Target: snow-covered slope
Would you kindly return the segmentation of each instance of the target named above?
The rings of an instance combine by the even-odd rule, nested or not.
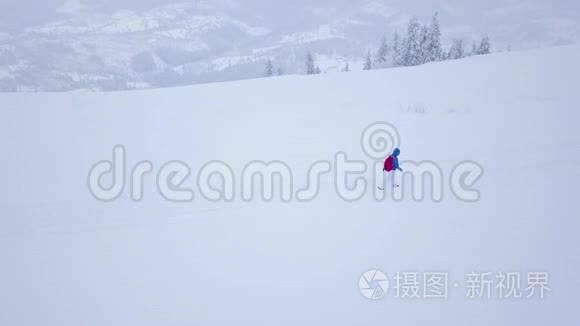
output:
[[[314,76],[294,76],[158,90],[104,93],[0,94],[0,258],[0,322],[4,325],[390,325],[512,325],[579,324],[575,300],[580,283],[575,273],[579,265],[577,189],[580,178],[580,141],[579,122],[580,46],[505,53],[401,69]],[[369,181],[367,194],[359,201],[345,202],[335,194],[333,173],[321,176],[320,196],[311,202],[243,201],[239,195],[241,171],[246,163],[257,160],[286,162],[292,169],[295,190],[306,186],[308,166],[319,159],[333,161],[337,152],[371,163],[359,147],[362,129],[376,121],[388,121],[398,128],[401,139],[401,160],[432,161],[440,166],[447,181],[455,164],[468,159],[479,163],[486,171],[475,186],[482,196],[476,203],[462,202],[452,195],[446,180],[443,201],[373,201],[372,172],[362,174]],[[382,301],[369,301],[358,292],[359,276],[369,269],[380,268],[392,277],[396,271],[449,272],[449,300],[395,299],[393,287]],[[94,199],[87,188],[87,175],[93,163],[110,159],[114,145],[125,146],[128,168],[143,160],[151,161],[155,171],[145,177],[143,201],[130,200],[128,185],[120,198],[107,204]],[[481,272],[516,271],[549,271],[551,290],[546,299],[466,300],[466,273],[472,270]],[[203,198],[196,187],[196,176],[202,165],[211,160],[227,161],[237,177],[235,201],[215,204]],[[164,200],[155,188],[155,176],[164,163],[178,159],[191,166],[192,173],[183,185],[195,191],[194,202],[174,203]]]

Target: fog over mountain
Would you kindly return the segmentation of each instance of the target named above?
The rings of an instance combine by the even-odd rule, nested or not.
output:
[[[353,69],[360,69],[367,49],[375,49],[382,35],[389,37],[396,31],[403,32],[409,19],[414,15],[427,23],[435,12],[439,12],[444,44],[447,48],[453,39],[460,38],[469,44],[484,35],[490,36],[493,51],[513,50],[576,43],[580,40],[580,4],[574,1],[500,0],[481,2],[455,0],[451,1],[329,1],[275,1],[256,0],[242,1],[223,0],[178,2],[165,0],[98,0],[94,1],[72,0],[62,1],[4,0],[0,5],[0,91],[59,91],[86,89],[103,91],[163,87],[259,77],[263,75],[265,63],[270,58],[275,68],[285,74],[304,73],[304,56],[312,50],[323,73],[340,71],[347,61]]]

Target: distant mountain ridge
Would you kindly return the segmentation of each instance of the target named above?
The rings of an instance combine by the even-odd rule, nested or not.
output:
[[[241,7],[223,5],[221,1],[199,2],[168,5],[138,12],[123,9],[108,15],[85,5],[70,6],[62,11],[74,11],[74,14],[62,14],[60,20],[28,28],[18,35],[0,34],[0,91],[66,91],[79,89],[106,91],[166,87],[261,77],[268,59],[272,60],[276,72],[284,74],[304,73],[304,57],[309,50],[313,53],[322,72],[342,71],[347,63],[351,69],[361,69],[367,48],[375,48],[382,35],[390,37],[395,30],[403,31],[410,15],[378,2],[369,2],[344,12],[330,11],[324,8],[306,8],[304,16],[296,17],[297,24],[283,29],[272,22],[276,19],[267,19]]]

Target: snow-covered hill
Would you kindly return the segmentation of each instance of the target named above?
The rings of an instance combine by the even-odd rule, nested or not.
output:
[[[294,76],[145,91],[97,93],[0,93],[0,253],[0,323],[6,325],[386,325],[512,325],[579,324],[575,300],[580,284],[575,272],[580,265],[578,236],[577,189],[580,179],[579,85],[580,81],[579,46],[573,46],[497,54],[407,68],[308,76]],[[312,202],[242,200],[240,192],[245,183],[239,178],[247,162],[280,160],[292,168],[295,191],[307,185],[308,167],[319,160],[334,162],[336,153],[344,152],[349,159],[373,163],[363,152],[360,145],[362,129],[376,121],[388,121],[399,130],[403,161],[433,161],[440,167],[444,177],[443,200],[373,201],[372,171],[362,174],[368,189],[363,199],[352,202],[341,200],[334,189],[334,169],[320,178],[320,193]],[[105,204],[92,197],[87,187],[87,176],[94,163],[110,159],[115,144],[126,148],[127,170],[146,159],[153,164],[153,173],[145,175],[143,201],[131,201],[129,183],[119,199]],[[479,272],[549,271],[551,292],[543,299],[466,299],[466,275],[471,270]],[[449,299],[394,299],[395,271],[449,272]],[[236,177],[234,201],[213,203],[203,198],[195,182],[202,165],[215,159],[228,163]],[[182,160],[191,167],[191,174],[182,185],[195,191],[193,202],[176,203],[165,200],[155,187],[156,175],[167,161]],[[474,186],[482,196],[475,202],[462,202],[452,193],[448,181],[454,166],[467,159],[483,166],[484,175]],[[391,277],[391,288],[384,299],[370,302],[359,293],[359,279],[365,270],[379,268]],[[406,180],[399,191],[408,191]],[[409,162],[402,167],[411,170]]]

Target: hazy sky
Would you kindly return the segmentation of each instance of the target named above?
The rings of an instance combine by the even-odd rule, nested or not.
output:
[[[257,15],[272,14],[282,17],[286,16],[284,12],[301,6],[306,7],[312,5],[343,10],[370,2],[379,2],[393,7],[399,10],[412,12],[420,15],[424,12],[440,11],[444,12],[455,13],[464,17],[474,17],[492,11],[498,14],[510,14],[521,15],[526,13],[535,16],[573,18],[579,16],[580,8],[580,1],[574,0],[451,0],[440,1],[402,0],[379,0],[375,1],[357,0],[320,0],[316,1],[298,0],[239,0],[235,1],[219,0],[211,0],[207,2],[214,3],[219,2],[241,8],[246,8],[255,11]],[[72,3],[83,3],[89,6],[96,7],[104,11],[111,11],[122,9],[141,10],[167,4],[185,2],[200,2],[198,1],[151,0],[6,0],[1,0],[0,5],[0,30],[7,31],[16,31],[24,27],[49,21],[58,17],[57,9],[67,2]]]
[[[308,20],[304,15],[312,15],[315,9],[324,11],[327,15],[348,13],[350,9],[360,7],[366,3],[377,2],[388,6],[400,13],[416,15],[426,20],[434,11],[440,12],[442,25],[447,31],[468,34],[472,31],[485,34],[492,34],[498,38],[504,32],[533,46],[535,42],[550,40],[556,43],[560,41],[564,43],[576,41],[580,38],[580,1],[576,0],[448,0],[442,1],[398,0],[320,0],[316,1],[298,0],[208,0],[212,6],[224,7],[260,17],[266,27],[272,27],[277,25],[292,26],[298,29]],[[45,23],[69,15],[82,15],[82,11],[75,10],[84,7],[107,15],[121,9],[139,11],[167,4],[198,1],[150,0],[0,0],[0,32],[16,34],[26,27]]]

